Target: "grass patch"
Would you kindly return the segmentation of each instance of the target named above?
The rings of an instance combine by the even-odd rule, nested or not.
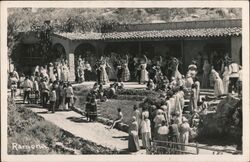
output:
[[[99,110],[102,117],[108,118],[113,120],[117,118],[117,108],[121,108],[124,117],[123,122],[127,124],[129,124],[131,120],[133,112],[133,107],[136,103],[137,105],[141,102],[137,101],[129,100],[108,100],[110,101],[100,103]]]
[[[61,129],[55,125],[51,123],[46,121],[35,113],[23,106],[16,106],[12,99],[8,99],[8,154],[14,154],[18,155],[29,154],[75,154],[74,149],[83,154],[114,154],[118,153],[118,152],[94,143],[83,139],[79,137],[76,137],[70,133]],[[24,146],[26,147],[23,149],[13,149],[13,143]],[[36,148],[34,149],[28,147],[37,146],[37,145],[44,146],[45,149]],[[58,147],[58,143],[61,143],[63,147]]]

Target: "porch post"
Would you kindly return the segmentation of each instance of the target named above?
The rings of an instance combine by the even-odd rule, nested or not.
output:
[[[69,80],[70,82],[74,82],[75,80],[75,62],[74,58],[75,60],[74,56],[75,58],[74,53],[74,51],[72,47],[72,43],[71,45],[72,42],[68,42],[67,47],[68,48],[65,48],[67,58],[69,66]]]

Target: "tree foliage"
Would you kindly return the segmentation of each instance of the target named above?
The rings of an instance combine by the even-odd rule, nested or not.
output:
[[[54,32],[108,32],[123,24],[124,28],[126,28],[126,24],[141,23],[167,22],[176,21],[206,20],[213,19],[224,19],[241,18],[241,9],[237,8],[8,8],[8,54],[10,56],[18,43],[20,37],[19,32],[37,31],[44,54],[49,54],[50,50],[50,40],[49,33]],[[49,20],[50,22],[49,26],[43,23]]]

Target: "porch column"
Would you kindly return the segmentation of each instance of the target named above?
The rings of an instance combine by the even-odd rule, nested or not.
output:
[[[71,43],[73,42],[68,42],[67,47],[68,48],[65,48],[67,58],[69,66],[69,80],[70,82],[74,82],[75,80],[75,62],[74,58],[75,60],[74,56],[75,58],[74,53],[74,49],[71,47],[73,47]]]
[[[240,50],[242,45],[242,37],[238,36],[240,37],[231,37],[231,54],[232,60],[239,64],[240,64],[240,58],[242,54]]]

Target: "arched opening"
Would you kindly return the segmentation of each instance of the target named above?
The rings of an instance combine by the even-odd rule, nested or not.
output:
[[[79,57],[80,56],[86,60],[92,65],[95,63],[97,57],[96,50],[94,46],[88,43],[83,43],[79,45],[78,45],[75,50],[74,52],[75,56],[75,61],[77,61]]]
[[[96,50],[94,46],[88,43],[83,43],[79,45],[78,45],[75,50],[74,52],[75,60],[75,64],[76,80],[78,80],[77,70],[79,57],[80,57],[86,61],[88,61],[92,69],[92,71],[86,71],[85,74],[85,80],[88,81],[92,80],[90,81],[96,80],[96,75],[94,70],[93,69],[97,59],[98,58]]]
[[[57,43],[53,46],[52,51],[52,53],[50,59],[50,61],[55,62],[53,61],[58,61],[58,59],[63,60],[61,59],[66,59],[66,53],[65,49],[63,45],[59,43]]]

